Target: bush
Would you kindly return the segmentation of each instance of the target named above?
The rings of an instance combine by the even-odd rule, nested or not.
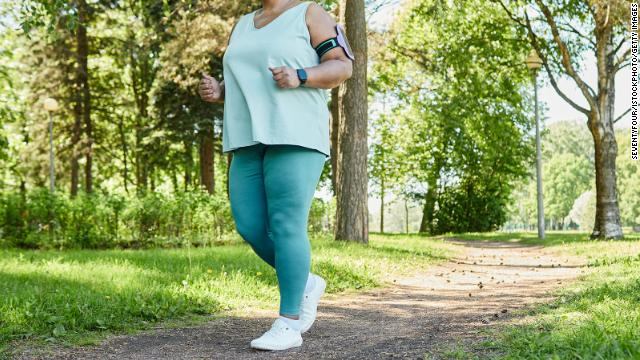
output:
[[[225,193],[211,195],[204,191],[182,192],[170,195],[151,192],[139,197],[113,194],[79,194],[73,198],[63,193],[50,193],[45,187],[23,194],[8,193],[0,195],[0,224],[1,246],[44,249],[85,248],[91,249],[119,247],[175,247],[189,245],[197,246],[210,245],[220,241],[235,229],[227,199]]]

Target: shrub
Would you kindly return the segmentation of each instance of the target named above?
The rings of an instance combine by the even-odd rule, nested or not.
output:
[[[44,249],[85,248],[91,249],[119,247],[123,248],[197,246],[210,245],[220,241],[235,229],[226,193],[210,195],[205,190],[175,193],[170,195],[153,192],[140,196],[126,196],[115,194],[91,194],[79,193],[76,197],[71,197],[64,193],[51,193],[45,188],[38,188],[23,195],[14,193],[0,194],[0,234],[2,238],[1,246]]]

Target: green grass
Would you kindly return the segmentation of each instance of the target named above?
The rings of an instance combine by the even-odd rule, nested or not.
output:
[[[277,310],[278,296],[276,273],[258,258],[245,243],[237,239],[228,245],[195,249],[38,251],[0,250],[0,355],[14,345],[54,343],[75,344],[91,343],[107,334],[124,333],[146,328],[158,322],[202,321],[212,315],[249,308],[268,308]],[[327,292],[331,293],[380,286],[394,275],[411,273],[428,264],[447,259],[451,254],[451,247],[438,240],[415,236],[398,236],[388,237],[372,234],[368,246],[317,238],[312,240],[313,252],[312,270],[328,279]]]
[[[249,308],[277,309],[278,294],[275,273],[255,255],[247,245],[237,239],[229,244],[217,247],[193,249],[40,251],[0,250],[0,356],[17,345],[68,344],[92,343],[108,334],[135,332],[160,323],[164,326],[178,326]],[[500,329],[487,344],[505,359],[559,359],[572,358],[597,359],[640,358],[640,237],[636,235],[623,241],[589,241],[588,234],[549,232],[546,241],[539,241],[534,233],[459,234],[447,236],[479,241],[505,241],[546,247],[547,252],[585,257],[593,271],[575,284],[559,291],[557,301],[537,307],[517,323]],[[419,271],[425,266],[449,258],[455,250],[440,240],[418,235],[381,235],[372,233],[369,246],[320,238],[313,239],[313,270],[328,279],[328,293],[351,291],[379,286],[397,276]],[[464,358],[471,355],[457,346],[445,352],[448,358]]]
[[[499,330],[489,345],[506,359],[640,359],[640,240],[638,234],[630,235],[623,241],[590,241],[587,234],[575,233],[571,234],[551,232],[546,241],[538,241],[535,234],[496,234],[486,235],[474,234],[458,235],[454,237],[479,240],[509,241],[548,246],[547,250],[560,254],[580,256],[586,259],[592,271],[573,285],[559,291],[557,301],[537,307],[528,315],[515,324]]]

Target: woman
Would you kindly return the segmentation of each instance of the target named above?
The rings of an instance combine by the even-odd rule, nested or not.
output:
[[[353,56],[340,29],[330,15],[320,6],[312,1],[284,0],[263,0],[262,8],[241,17],[232,30],[223,60],[223,82],[205,74],[200,85],[200,97],[208,102],[224,102],[223,137],[223,152],[233,153],[229,171],[229,193],[232,213],[237,231],[261,258],[276,270],[280,295],[279,316],[264,334],[250,343],[253,348],[268,350],[282,350],[302,345],[302,334],[310,328],[316,317],[317,306],[327,284],[323,278],[310,272],[310,246],[307,234],[307,223],[311,202],[326,160],[330,159],[329,144],[329,115],[326,90],[337,86],[351,77]]]

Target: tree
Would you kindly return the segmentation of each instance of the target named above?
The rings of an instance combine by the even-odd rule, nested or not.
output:
[[[544,163],[544,200],[545,216],[551,219],[554,228],[564,228],[564,220],[569,214],[576,199],[584,192],[592,188],[593,175],[590,171],[590,165],[585,156],[577,156],[568,152],[566,153],[558,154]]]
[[[526,99],[527,71],[518,64],[527,50],[518,39],[508,18],[496,11],[496,6],[479,1],[446,2],[423,0],[415,2],[397,22],[387,41],[389,46],[376,62],[377,82],[390,91],[401,107],[407,107],[403,114],[408,136],[404,152],[409,174],[425,185],[426,192],[421,195],[423,203],[423,217],[420,231],[434,233],[453,231],[484,231],[494,229],[506,220],[506,207],[513,182],[527,175],[527,164],[532,161],[531,112]]]
[[[617,135],[620,146],[617,160],[618,168],[618,184],[621,215],[621,220],[624,225],[629,226],[640,226],[640,164],[638,161],[632,160],[630,155],[631,149],[628,131],[620,131]]]
[[[354,63],[352,76],[345,84],[344,96],[341,100],[341,111],[344,121],[340,121],[339,125],[337,147],[337,170],[336,188],[337,202],[335,236],[335,240],[350,240],[359,242],[368,243],[368,211],[367,188],[368,184],[367,163],[367,156],[368,152],[367,141],[368,108],[367,73],[367,39],[364,0],[346,0],[345,7],[345,22],[346,32],[356,59]]]
[[[11,44],[17,41],[18,34],[14,31],[7,31],[0,35],[0,133],[0,162],[8,161],[8,140],[4,128],[5,123],[16,123],[20,121],[24,121],[24,109],[20,108],[19,94],[18,89],[14,84],[14,78],[18,72],[18,56],[15,52],[10,50]],[[0,28],[7,27],[2,20],[10,10],[0,6]]]
[[[592,135],[594,146],[596,189],[596,212],[591,239],[618,239],[623,237],[617,195],[616,166],[617,145],[613,126],[623,115],[616,117],[614,113],[615,85],[615,77],[618,71],[629,64],[630,48],[624,48],[626,29],[625,25],[629,12],[628,0],[578,0],[574,1],[548,0],[517,0],[508,5],[502,0],[493,0],[498,2],[506,14],[521,28],[526,30],[528,41],[541,57],[549,80],[559,96],[587,118],[586,124]],[[579,67],[580,61],[587,51],[591,51],[595,59],[598,75],[597,86],[594,90],[580,74]],[[557,76],[568,76],[577,86],[588,106],[584,108],[575,100],[568,97],[559,87],[557,81]]]
[[[62,37],[70,35],[73,40],[72,55],[75,60],[73,75],[74,104],[73,109],[74,122],[72,131],[71,182],[70,192],[72,196],[76,196],[78,189],[79,167],[79,159],[82,153],[85,157],[85,183],[84,190],[88,193],[93,192],[94,123],[91,116],[92,112],[92,107],[90,81],[89,56],[92,51],[90,38],[86,28],[94,21],[96,13],[100,10],[114,6],[114,0],[102,0],[89,4],[86,0],[60,1],[29,0],[21,3],[22,15],[22,27],[26,33],[44,25],[48,26],[48,33],[55,44]],[[84,143],[80,144],[83,133],[85,137]],[[52,29],[58,30],[55,34]],[[58,51],[58,55],[63,53]]]
[[[402,135],[406,135],[400,125],[398,120],[401,115],[397,113],[393,113],[389,115],[385,114],[385,108],[382,113],[372,124],[370,138],[371,146],[371,154],[369,164],[369,172],[374,194],[378,195],[381,199],[380,220],[380,232],[384,234],[384,229],[385,195],[393,192],[397,194],[401,192],[402,184],[401,180],[403,176],[405,166],[404,155],[401,151],[405,148],[401,142],[405,139]]]
[[[545,216],[551,221],[545,224],[552,224],[552,228],[564,227],[564,220],[569,214],[580,195],[592,189],[594,185],[593,166],[594,162],[592,141],[590,131],[585,127],[581,127],[578,121],[557,121],[548,125],[542,133],[542,149],[543,159]],[[532,177],[517,185],[517,189],[514,193],[515,197],[509,211],[509,215],[512,221],[519,224],[533,224],[537,221],[535,215],[537,210],[535,178]],[[586,228],[581,216],[581,228]],[[570,220],[577,221],[575,216]],[[590,224],[589,230],[593,229]],[[530,171],[534,171],[533,167]]]
[[[196,87],[203,73],[213,74],[218,78],[222,77],[222,57],[233,25],[239,16],[249,12],[258,5],[258,1],[237,1],[231,3],[219,0],[206,0],[198,3],[194,10],[187,7],[176,9],[177,16],[169,29],[170,39],[165,44],[160,56],[162,67],[159,75],[160,87],[158,93],[161,100],[156,103],[163,121],[163,126],[174,140],[184,144],[185,186],[190,186],[192,181],[193,162],[192,148],[197,145],[199,158],[199,182],[210,193],[214,193],[214,171],[215,165],[214,154],[221,152],[221,137],[215,137],[222,131],[216,131],[216,127],[222,127],[222,105],[202,102],[197,95]]]

